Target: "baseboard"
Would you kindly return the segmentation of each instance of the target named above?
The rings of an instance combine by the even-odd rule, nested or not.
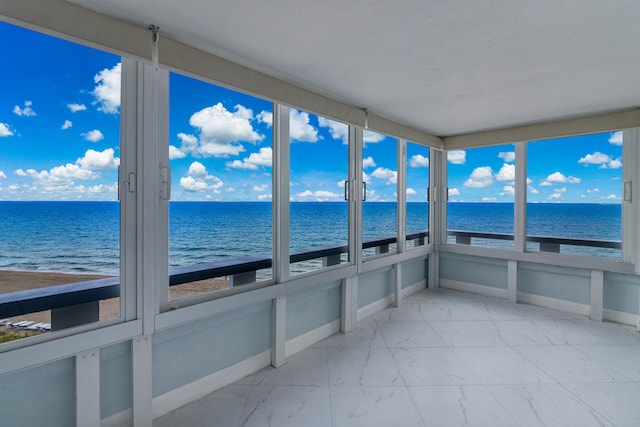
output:
[[[401,298],[405,298],[417,292],[426,288],[427,286],[427,280],[422,280],[418,282],[404,288],[402,288],[401,293]]]
[[[446,279],[440,278],[439,287],[473,293],[479,294],[487,296],[505,299],[507,298],[507,289],[503,289],[482,285]]]
[[[609,321],[615,322],[632,326],[637,327],[638,315],[614,310],[607,309],[603,309],[603,319]]]
[[[583,304],[557,299],[528,293],[518,292],[517,295],[517,300],[519,303],[523,303],[535,305],[553,309],[566,312],[580,315],[589,316],[591,312],[591,308],[590,305]]]
[[[132,425],[132,409],[128,409],[126,410],[115,414],[105,418],[101,420],[100,425],[102,427],[127,427]]]
[[[267,350],[261,353],[202,378],[185,385],[176,389],[153,398],[153,419],[157,418],[215,391],[263,368],[271,364],[271,350]]]
[[[324,325],[290,340],[285,343],[285,357],[288,357],[300,351],[305,349],[318,342],[340,331],[341,327],[341,319],[337,319]]]
[[[393,295],[388,295],[387,297],[383,298],[357,310],[357,322],[359,322],[370,316],[383,310],[387,307],[393,303]]]

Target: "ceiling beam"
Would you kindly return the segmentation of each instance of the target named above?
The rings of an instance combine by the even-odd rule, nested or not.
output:
[[[504,129],[457,135],[443,138],[445,149],[450,150],[514,143],[588,134],[608,132],[631,128],[640,127],[640,109],[624,111],[573,119],[521,126]]]

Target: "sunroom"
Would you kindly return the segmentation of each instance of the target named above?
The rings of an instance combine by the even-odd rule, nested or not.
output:
[[[102,426],[199,425],[637,425],[640,414],[632,397],[640,393],[640,193],[640,103],[639,6],[635,1],[603,2],[419,2],[225,2],[5,0],[0,4],[0,31],[5,42],[0,117],[0,333],[0,406],[6,425]]]

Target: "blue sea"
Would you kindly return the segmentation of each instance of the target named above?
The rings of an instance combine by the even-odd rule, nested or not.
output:
[[[0,269],[55,271],[86,273],[117,274],[119,267],[119,204],[115,202],[14,202],[2,201],[0,205]],[[270,253],[272,244],[271,203],[245,202],[171,202],[170,207],[170,266],[179,266]],[[621,206],[585,204],[528,204],[528,234],[610,240],[621,240]],[[291,203],[290,247],[295,250],[317,246],[346,244],[348,229],[348,212],[346,203]],[[513,204],[485,203],[450,203],[448,207],[449,229],[460,230],[513,233]],[[364,203],[363,208],[363,235],[365,240],[394,235],[397,213],[395,203]],[[407,234],[428,229],[428,203],[410,203],[407,207]],[[486,241],[483,245],[509,247],[512,242]],[[598,255],[598,249],[587,248],[585,254]],[[602,256],[619,257],[619,250]]]

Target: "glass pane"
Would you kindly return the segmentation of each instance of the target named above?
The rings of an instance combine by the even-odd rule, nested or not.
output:
[[[527,154],[528,181],[527,230],[527,250],[616,258],[621,258],[622,208],[622,131],[534,142],[528,143]]]
[[[345,200],[344,183],[348,176],[348,126],[328,119],[292,109],[290,113],[290,235],[290,274],[295,275],[335,265],[348,263],[348,204]]]
[[[407,142],[406,188],[406,228],[405,226],[406,239],[405,246],[407,249],[428,244],[429,216],[428,194],[429,188],[429,148],[418,144]]]
[[[117,194],[120,145],[120,57],[4,23],[0,23],[0,39],[12,41],[3,45],[3,56],[0,107],[0,253],[0,342],[53,330],[120,316],[119,283],[120,257],[120,207]],[[54,297],[34,304],[20,304],[21,298],[28,298],[14,293],[25,290],[31,298],[40,294],[39,288],[63,285],[53,292]],[[86,292],[70,306],[64,285],[79,282]],[[106,279],[102,283],[91,282],[98,279]]]
[[[448,174],[449,200],[447,207],[448,242],[509,249],[513,248],[514,229],[515,161],[515,148],[512,144],[502,146],[478,148],[466,150],[456,150],[447,152],[448,164]]]
[[[272,245],[272,104],[260,99],[175,73],[170,73],[170,102],[169,155],[172,172],[172,199],[169,209],[169,257],[170,271],[187,270],[196,273],[201,280],[171,281],[170,300],[178,299],[271,279]]]
[[[362,209],[363,213],[363,257],[389,253],[397,252],[397,163],[397,140],[384,135],[369,131],[364,131],[363,162],[363,179],[366,191]]]

